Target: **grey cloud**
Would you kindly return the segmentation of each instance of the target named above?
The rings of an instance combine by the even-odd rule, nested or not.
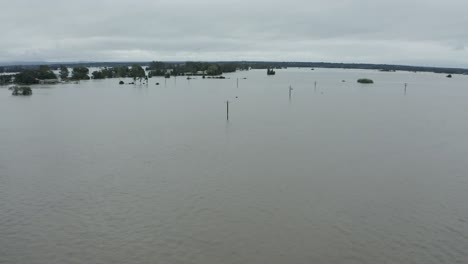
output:
[[[245,0],[218,1],[214,0],[187,1],[177,0],[148,0],[126,1],[122,0],[42,1],[17,0],[2,3],[2,14],[0,22],[4,27],[0,44],[0,61],[23,61],[36,60],[59,61],[82,60],[103,60],[108,61],[131,60],[287,60],[314,61],[392,63],[468,67],[468,54],[465,48],[468,44],[468,32],[464,28],[468,23],[468,18],[463,12],[468,9],[468,2],[460,0],[437,1],[433,0],[398,0],[390,1],[368,0],[291,0],[287,1]]]

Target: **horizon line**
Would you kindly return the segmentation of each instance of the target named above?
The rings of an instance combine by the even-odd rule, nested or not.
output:
[[[468,67],[440,66],[429,66],[405,64],[378,63],[356,62],[338,62],[316,61],[297,61],[271,60],[151,60],[147,61],[135,60],[131,60],[127,61],[65,61],[61,62],[55,61],[16,61],[0,62],[0,67],[34,66],[47,65],[71,65],[94,64],[119,64],[117,63],[126,64],[136,63],[144,64],[156,61],[166,63],[176,63],[195,62],[218,63],[265,63],[306,64],[319,64],[342,65],[358,65],[402,67],[417,68],[447,69],[468,70]]]

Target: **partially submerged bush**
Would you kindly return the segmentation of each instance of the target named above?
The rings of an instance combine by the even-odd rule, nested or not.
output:
[[[358,79],[357,81],[358,83],[367,84],[373,84],[374,82],[373,80],[364,78],[362,79]]]
[[[13,89],[13,91],[12,95],[31,95],[32,93],[32,89],[29,87],[19,87],[15,86]]]

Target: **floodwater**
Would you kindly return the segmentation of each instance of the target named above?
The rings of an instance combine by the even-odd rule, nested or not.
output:
[[[190,263],[203,264],[234,263],[332,263],[336,264],[415,263],[421,264],[468,263],[468,76],[455,75],[451,80],[440,74],[318,69],[278,69],[276,76],[267,76],[264,70],[227,74],[225,80],[151,78],[149,85],[118,85],[118,79],[89,81],[51,86],[34,86],[31,97],[15,97],[5,88],[0,88],[0,263]],[[366,85],[356,83],[357,78],[372,78],[376,84]],[[230,117],[226,121],[226,101],[230,101]],[[408,83],[406,95],[403,84]]]

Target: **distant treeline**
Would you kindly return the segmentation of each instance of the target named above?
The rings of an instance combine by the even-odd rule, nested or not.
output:
[[[127,77],[134,78],[150,78],[154,76],[163,76],[168,77],[172,76],[195,75],[208,75],[212,76],[230,72],[234,72],[239,69],[237,64],[222,64],[198,62],[187,62],[182,64],[176,63],[168,63],[152,61],[147,68],[146,66],[147,76],[144,69],[139,65],[135,64],[130,67],[121,65],[110,67],[112,66],[107,66],[97,71],[92,72],[93,79],[116,78],[123,78]]]
[[[92,72],[90,78],[90,72],[88,67],[80,65],[74,65],[70,77],[69,66],[65,65],[53,66],[55,65],[24,66],[24,68],[15,68],[15,72],[20,71],[16,74],[11,74],[1,75],[0,84],[16,83],[21,84],[37,84],[44,80],[52,80],[60,78],[62,81],[73,80],[106,79],[104,78],[131,78],[140,80],[150,78],[153,76],[163,76],[167,77],[185,75],[220,75],[229,72],[234,72],[239,69],[244,69],[237,64],[229,63],[222,64],[214,63],[195,62],[177,63],[150,62],[147,68],[148,75],[141,65],[135,64],[130,66],[116,64],[112,66],[104,66],[102,69]],[[52,70],[59,70],[58,76]]]
[[[0,84],[4,84],[13,83],[29,85],[32,84],[37,84],[45,80],[54,80],[57,82],[58,77],[52,70],[49,65],[41,65],[34,67],[29,67],[25,69],[22,69],[19,73],[15,74],[0,75]],[[59,67],[59,75],[62,80],[82,80],[91,79],[88,75],[89,71],[88,68],[80,66],[74,67],[72,72],[72,76],[69,78],[69,72],[68,67],[63,65]]]
[[[14,73],[19,72],[28,68],[30,67],[28,66],[23,66],[19,65],[17,66],[0,66],[0,73]],[[38,67],[36,66],[30,66],[33,67]]]
[[[215,75],[221,73],[232,72],[234,68],[238,70],[255,69],[281,68],[296,67],[321,68],[363,69],[390,71],[430,72],[449,74],[468,74],[468,69],[458,68],[429,67],[417,66],[378,64],[344,63],[310,62],[278,62],[256,61],[223,61],[219,62],[155,62],[131,62],[98,62],[76,63],[65,63],[64,66],[72,68],[81,66],[88,67],[103,67],[112,68],[120,66],[129,67],[133,65],[148,65],[153,76],[162,76],[163,71],[174,70],[173,75],[180,75],[188,73],[194,73],[206,70],[206,74]],[[6,66],[0,67],[0,72],[20,72],[27,69],[36,69],[39,65],[17,65],[13,66]],[[47,64],[52,69],[59,69],[60,64]]]
[[[163,76],[198,75],[207,75],[211,76],[220,75],[226,73],[234,72],[238,70],[248,69],[248,67],[237,63],[220,63],[198,62],[173,63],[172,63],[152,61],[146,69],[149,73],[149,77],[156,76]]]
[[[101,70],[92,72],[92,78],[94,79],[117,78],[124,78],[128,77],[135,78],[146,78],[146,74],[145,70],[139,65],[135,64],[130,67],[126,66],[105,67]]]
[[[15,83],[24,84],[34,84],[39,83],[39,80],[54,79],[58,78],[57,77],[52,71],[49,66],[45,65],[41,65],[36,69],[26,69],[15,75],[14,78]]]
[[[54,64],[44,65],[5,66],[0,68],[0,72],[20,72],[16,74],[8,74],[0,75],[0,84],[6,84],[14,82],[21,84],[35,84],[47,79],[57,79],[59,75],[61,80],[87,80],[91,78],[95,79],[114,78],[149,78],[156,76],[166,76],[164,77],[187,75],[214,76],[239,70],[260,69],[275,69],[293,67],[318,68],[366,69],[385,71],[398,71],[429,72],[449,74],[468,74],[468,69],[409,66],[399,65],[375,64],[360,64],[338,63],[312,62],[248,62],[246,61],[240,62],[154,62],[146,62],[129,64],[124,62],[96,63],[81,63],[57,65]],[[89,67],[99,67],[103,69],[92,72],[90,77]],[[148,65],[146,69],[147,74],[141,65]],[[57,69],[59,72],[58,76],[52,72]],[[68,68],[72,68],[71,75]]]
[[[279,62],[277,63],[272,63],[277,67],[297,67],[320,68],[328,68],[351,69],[366,69],[371,70],[394,71],[424,72],[442,73],[445,74],[468,74],[468,69],[458,68],[427,67],[423,66],[413,66],[399,65],[377,64],[371,64],[349,63],[337,63],[315,62]],[[259,64],[266,64],[264,62]]]

